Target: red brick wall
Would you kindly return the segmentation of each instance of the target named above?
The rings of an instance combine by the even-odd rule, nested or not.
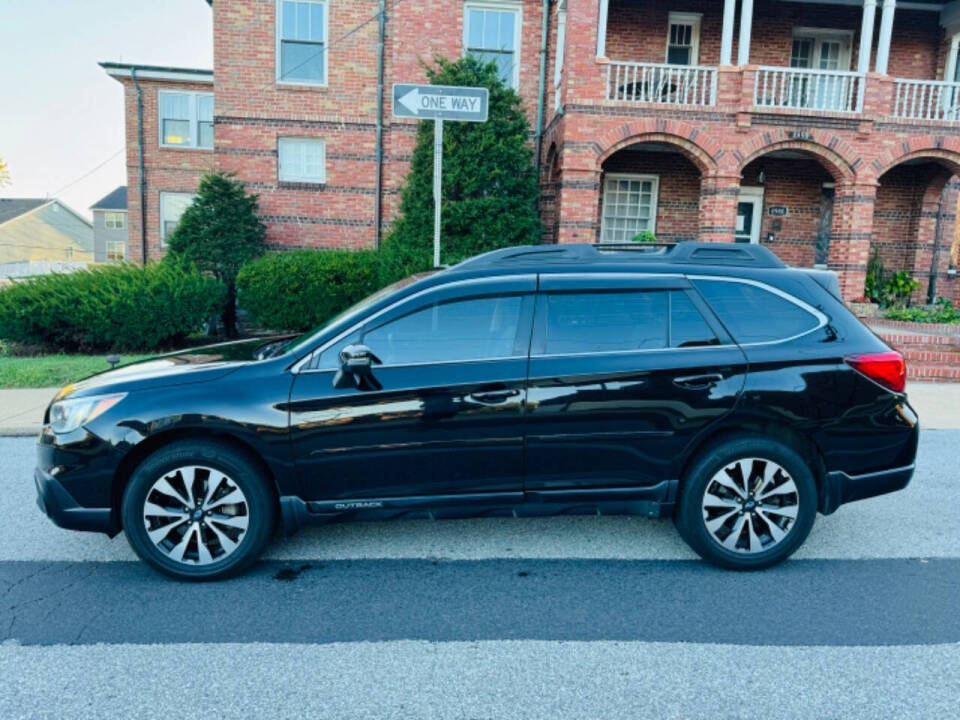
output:
[[[213,89],[209,83],[161,82],[139,78],[143,99],[144,164],[147,184],[146,200],[147,259],[159,259],[165,252],[160,239],[160,193],[165,191],[174,192],[195,192],[202,174],[214,168],[214,154],[212,150],[160,147],[159,139],[158,90],[171,90],[209,92]],[[134,262],[142,261],[140,188],[138,176],[138,124],[136,92],[132,80],[124,78],[126,151],[127,177],[129,259]]]

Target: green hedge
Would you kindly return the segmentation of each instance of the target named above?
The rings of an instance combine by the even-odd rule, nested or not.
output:
[[[341,311],[379,289],[378,265],[379,259],[376,253],[371,251],[302,250],[269,254],[250,263],[242,268],[238,277],[239,303],[262,327],[279,331],[306,331],[321,324]]]
[[[169,347],[200,328],[206,318],[219,312],[224,300],[224,288],[220,283],[199,273],[164,264],[155,264],[142,268],[127,264],[98,267],[72,273],[37,276],[14,284],[0,291],[0,339],[40,345],[62,351],[153,350]]]

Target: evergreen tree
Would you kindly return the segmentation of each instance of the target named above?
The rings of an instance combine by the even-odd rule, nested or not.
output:
[[[476,254],[504,246],[539,243],[541,227],[537,205],[539,195],[538,180],[532,150],[528,143],[530,127],[516,91],[503,84],[493,62],[485,64],[470,55],[453,62],[439,57],[425,70],[431,84],[459,86],[483,86],[489,89],[489,117],[486,123],[448,122],[444,124],[443,151],[441,242],[441,263],[451,264]],[[383,281],[390,281],[430,268],[433,263],[433,229],[434,225],[433,166],[434,121],[420,121],[411,167],[402,195],[399,217],[382,247]]]
[[[216,277],[226,287],[226,300],[220,317],[227,337],[236,337],[236,278],[241,266],[266,252],[265,227],[257,215],[258,195],[247,194],[242,183],[231,174],[213,171],[202,178],[196,196],[191,204],[184,212],[176,228],[167,238],[169,261],[188,263]]]

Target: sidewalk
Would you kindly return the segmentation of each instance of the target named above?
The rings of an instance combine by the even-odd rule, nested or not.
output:
[[[40,433],[43,413],[47,405],[57,392],[59,388],[43,388],[39,389],[0,389],[0,436],[34,436]],[[960,383],[930,383],[908,382],[907,390],[910,402],[919,414],[922,429],[960,429]]]

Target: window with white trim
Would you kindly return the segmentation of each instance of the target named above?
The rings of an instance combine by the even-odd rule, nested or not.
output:
[[[106,243],[106,256],[108,260],[121,261],[126,258],[126,242],[121,240],[108,240]]]
[[[630,243],[638,233],[646,231],[655,232],[658,189],[658,177],[652,175],[610,174],[605,175],[602,202],[601,243]]]
[[[278,181],[312,183],[321,184],[326,182],[325,169],[325,140],[313,138],[278,138]]]
[[[678,13],[670,12],[668,20],[668,33],[666,53],[666,63],[673,65],[697,65],[701,22],[702,16],[697,13]]]
[[[515,89],[519,88],[519,72],[522,16],[519,2],[468,2],[465,6],[463,41],[465,54],[470,54],[485,62],[495,62],[501,78],[506,85]]]
[[[119,212],[104,212],[104,224],[107,229],[123,229],[125,226],[125,213]]]
[[[277,0],[276,11],[276,80],[283,83],[326,85],[327,81],[328,35],[328,9],[326,0]]]
[[[213,93],[158,91],[160,146],[165,147],[180,147],[213,149]]]
[[[196,194],[191,193],[170,192],[161,192],[160,195],[161,245],[165,246],[167,238],[177,226],[183,213],[192,202]]]

